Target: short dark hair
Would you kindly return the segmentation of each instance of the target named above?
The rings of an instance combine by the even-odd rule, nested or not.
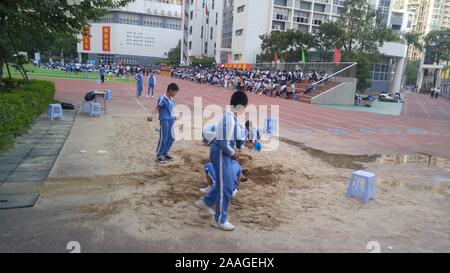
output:
[[[231,98],[230,105],[236,108],[239,105],[246,107],[248,104],[248,98],[246,93],[242,91],[237,91],[235,92],[234,92]]]
[[[172,91],[179,91],[179,88],[177,84],[173,83],[172,83],[168,85],[167,92]]]

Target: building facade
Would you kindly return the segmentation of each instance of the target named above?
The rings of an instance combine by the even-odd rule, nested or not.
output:
[[[80,61],[83,58],[101,64],[149,65],[153,64],[158,59],[165,58],[170,49],[176,47],[178,43],[182,38],[182,5],[181,0],[136,0],[125,7],[109,10],[107,14],[98,21],[94,22],[90,22],[89,26],[85,27],[84,32],[77,46]]]
[[[184,14],[183,27],[183,36],[181,64],[191,64],[193,58],[210,57],[214,58],[216,55],[217,48],[220,35],[219,30],[219,23],[221,20],[222,12],[221,14],[223,0],[183,0],[183,10]]]
[[[419,34],[422,43],[427,34],[431,31],[450,27],[450,0],[396,0],[394,7],[395,9],[408,11],[413,13],[415,18],[412,29],[413,32]],[[409,51],[409,58],[413,60],[419,60],[423,58],[423,52],[413,47],[411,47]]]

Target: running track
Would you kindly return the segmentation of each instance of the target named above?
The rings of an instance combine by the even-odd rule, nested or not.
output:
[[[440,156],[450,159],[450,100],[442,97],[435,101],[426,95],[418,94],[408,94],[400,116],[393,116],[324,108],[293,101],[253,95],[249,95],[250,103],[256,105],[267,105],[270,110],[270,105],[280,105],[280,132],[281,136],[300,142],[312,147],[334,153],[357,154],[409,154],[417,152]],[[199,85],[186,81],[172,79],[160,76],[158,80],[157,95],[164,95],[166,86],[172,81],[177,83],[181,89],[175,101],[178,105],[183,104],[192,108],[194,103],[194,97],[202,97],[203,108],[209,104],[226,105],[229,101],[231,93],[225,89],[204,85]],[[107,83],[100,88],[113,90],[113,101],[108,103],[108,115],[131,115],[142,116],[149,112],[155,105],[155,99],[149,99],[144,97],[136,98],[134,82],[128,83]],[[53,80],[56,84],[57,90],[56,98],[60,101],[80,104],[87,90],[97,88],[92,81],[75,81]]]

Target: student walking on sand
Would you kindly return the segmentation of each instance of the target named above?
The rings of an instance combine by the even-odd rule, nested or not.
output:
[[[175,138],[173,132],[173,128],[175,120],[173,109],[175,103],[173,98],[178,94],[179,88],[174,82],[167,87],[167,93],[163,96],[159,97],[156,107],[148,118],[148,121],[153,121],[153,118],[157,111],[159,113],[160,127],[160,134],[156,154],[157,152],[156,162],[160,164],[164,164],[168,161],[173,161],[174,159],[169,153],[174,142]]]
[[[234,230],[234,226],[228,221],[228,208],[235,186],[236,175],[233,166],[233,161],[238,159],[240,153],[237,144],[240,140],[238,129],[237,115],[244,111],[248,103],[248,98],[245,92],[237,91],[233,93],[231,100],[231,109],[226,112],[217,126],[215,139],[210,149],[210,157],[216,176],[216,184],[209,193],[195,203],[198,208],[206,210],[210,214],[214,214],[211,224],[212,226],[226,231],[230,231]],[[216,207],[215,214],[212,208],[215,204]]]

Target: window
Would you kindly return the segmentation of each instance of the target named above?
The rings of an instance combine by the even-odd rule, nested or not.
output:
[[[213,38],[213,34],[214,32],[213,27],[211,27],[210,32],[210,40],[214,39]]]
[[[288,10],[279,8],[274,8],[274,10],[273,19],[286,21],[288,20],[289,12]]]
[[[239,61],[242,57],[242,54],[234,54],[234,59],[235,61]]]
[[[191,25],[189,28],[189,35],[192,35],[193,29]]]
[[[304,12],[296,11],[294,15],[294,22],[301,23],[308,23],[309,19],[309,14],[308,12]]]
[[[323,4],[316,4],[318,3],[314,4],[314,11],[323,12],[325,12],[325,5]]]
[[[327,20],[327,17],[324,15],[318,14],[314,14],[312,20],[313,25],[318,25],[322,24],[322,22]]]
[[[244,11],[245,9],[245,5],[243,5],[237,8],[237,13],[240,13]]]
[[[189,50],[192,50],[192,41],[190,41],[189,44]]]
[[[236,36],[242,36],[244,31],[243,29],[238,29],[240,30],[236,30]]]
[[[190,14],[190,20],[193,20],[193,11],[191,11]]]

